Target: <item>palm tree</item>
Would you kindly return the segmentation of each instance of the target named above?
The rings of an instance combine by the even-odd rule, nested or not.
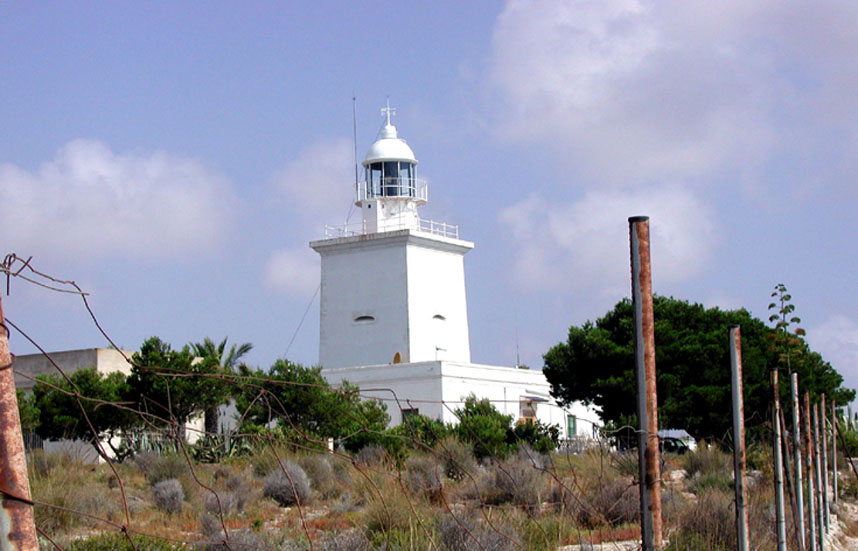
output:
[[[250,343],[244,343],[240,345],[233,344],[225,355],[228,337],[225,337],[218,345],[207,336],[202,343],[191,343],[190,347],[194,355],[204,360],[214,361],[224,372],[230,373],[234,372],[241,357],[247,354],[254,346]],[[204,429],[207,434],[216,434],[218,430],[218,415],[217,406],[206,408],[204,415]]]

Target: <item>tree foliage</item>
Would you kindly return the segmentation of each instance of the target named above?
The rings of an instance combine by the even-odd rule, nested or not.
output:
[[[219,371],[225,374],[233,374],[239,364],[239,360],[252,350],[253,346],[251,343],[233,344],[227,352],[226,346],[228,340],[227,336],[218,344],[206,336],[202,343],[191,343],[189,346],[196,357],[217,366]],[[209,405],[205,410],[204,429],[207,434],[216,434],[218,430],[218,408],[221,404]]]
[[[559,430],[556,426],[543,424],[538,421],[531,423],[520,422],[512,426],[513,416],[501,414],[487,398],[478,399],[472,394],[465,398],[462,408],[458,408],[455,413],[460,422],[453,428],[454,433],[459,439],[472,445],[474,455],[479,459],[490,457],[501,459],[517,449],[520,443],[524,442],[540,453],[547,453],[557,448],[559,441]]]
[[[722,438],[729,433],[731,425],[731,404],[728,329],[731,325],[741,325],[746,423],[753,438],[753,427],[765,422],[765,413],[770,393],[769,371],[779,364],[779,352],[772,348],[770,336],[774,331],[745,310],[725,311],[671,298],[656,296],[654,302],[657,384],[660,426],[664,428],[683,428],[698,438]],[[552,394],[564,404],[579,401],[599,407],[604,421],[620,426],[627,424],[636,425],[636,394],[632,307],[631,301],[625,298],[599,320],[570,328],[567,341],[554,346],[544,355],[546,376],[552,387]],[[841,388],[843,377],[800,339],[801,362],[794,362],[802,387],[814,396],[824,392],[840,404],[854,400],[855,390]],[[784,376],[781,391],[785,400],[788,395],[788,382]]]
[[[144,342],[139,351],[132,356],[132,372],[128,379],[127,399],[135,403],[137,408],[148,414],[147,421],[156,425],[174,424],[181,434],[188,420],[202,413],[207,407],[216,406],[224,402],[230,390],[228,383],[221,378],[223,371],[218,363],[210,358],[196,360],[189,347],[175,350],[157,337],[151,337]]]
[[[98,440],[110,448],[121,461],[121,453],[112,447],[111,439],[126,429],[133,427],[140,420],[132,412],[112,405],[123,401],[128,391],[125,375],[119,372],[106,374],[98,373],[94,367],[76,371],[70,375],[68,380],[57,374],[42,375],[37,378],[37,383],[33,389],[31,413],[36,412],[38,416],[36,433],[44,439],[68,439],[88,441],[93,445],[98,453],[103,455]],[[79,403],[75,393],[81,397]]]
[[[332,438],[340,442],[346,449],[354,450],[379,439],[389,421],[384,404],[373,400],[362,400],[357,387],[345,382],[338,388],[332,388],[322,375],[319,367],[308,368],[284,359],[278,359],[268,372],[243,366],[238,367],[242,385],[236,397],[236,406],[241,414],[246,428],[250,425],[261,427],[276,422],[280,427],[293,433],[308,435],[321,439]]]

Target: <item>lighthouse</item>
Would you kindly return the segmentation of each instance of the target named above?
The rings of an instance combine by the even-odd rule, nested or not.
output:
[[[310,246],[321,255],[320,323],[320,363],[323,369],[443,360],[470,363],[470,353],[463,256],[473,247],[473,243],[459,239],[458,227],[421,218],[418,210],[428,202],[428,186],[417,174],[418,162],[411,148],[392,123],[393,109],[388,106],[381,110],[385,123],[363,159],[364,179],[355,184],[355,205],[360,209],[361,219],[358,223],[326,228],[326,239],[311,242]]]
[[[473,243],[459,239],[458,226],[423,219],[419,210],[428,202],[428,186],[418,175],[418,159],[392,123],[393,108],[382,108],[383,126],[363,161],[364,179],[355,184],[355,206],[360,209],[360,221],[326,228],[325,238],[309,244],[321,257],[320,329],[320,361],[323,376],[335,387],[346,381],[359,386],[362,397],[385,401],[392,424],[398,424],[411,415],[420,414],[449,423],[457,423],[456,410],[468,395],[490,400],[500,412],[524,423],[542,422],[559,426],[566,439],[590,438],[596,413],[582,403],[563,407],[550,396],[550,386],[541,371],[471,363],[463,258],[473,247]]]

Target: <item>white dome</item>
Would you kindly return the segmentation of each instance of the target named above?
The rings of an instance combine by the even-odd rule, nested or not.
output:
[[[393,125],[386,125],[382,130],[380,139],[373,143],[370,147],[362,164],[365,166],[371,162],[382,161],[407,161],[417,164],[417,161],[412,150],[404,140],[398,138],[396,130]]]

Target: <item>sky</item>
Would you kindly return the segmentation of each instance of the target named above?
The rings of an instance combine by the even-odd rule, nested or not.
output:
[[[281,357],[306,364],[318,362],[318,257],[306,244],[324,236],[324,226],[345,223],[353,202],[355,109],[358,158],[362,158],[383,123],[379,110],[389,98],[399,135],[414,149],[431,196],[420,216],[459,225],[460,236],[477,244],[465,261],[472,361],[489,364],[542,366],[542,354],[565,337],[569,327],[600,317],[630,292],[628,216],[650,215],[654,291],[721,309],[745,308],[764,320],[775,283],[787,285],[810,344],[858,389],[858,305],[855,230],[858,123],[858,3],[741,1],[662,3],[626,0],[603,2],[509,0],[505,2],[104,2],[0,2],[0,254],[16,253],[45,273],[80,284],[106,333],[121,347],[134,349],[153,334],[178,347],[208,337],[255,345],[246,361],[265,368]],[[3,303],[4,314],[48,350],[108,346],[77,298],[13,280]],[[36,350],[13,332],[12,352],[25,355]]]

